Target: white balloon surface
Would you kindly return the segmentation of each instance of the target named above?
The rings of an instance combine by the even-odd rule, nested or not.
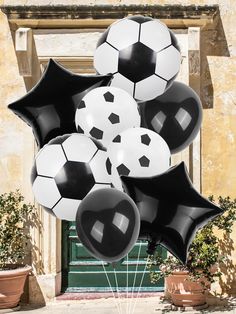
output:
[[[140,117],[137,104],[136,102],[130,94],[119,88],[107,86],[109,87],[102,87],[96,88],[86,94],[80,103],[76,112],[75,120],[77,129],[79,132],[83,132],[86,136],[91,136],[98,140],[106,147],[118,134],[127,129],[140,126]]]
[[[108,147],[107,152],[112,165],[111,172],[113,178],[112,182],[114,186],[120,189],[120,183],[117,179],[117,174],[136,177],[148,177],[160,174],[166,171],[170,166],[170,151],[168,146],[161,136],[150,130],[143,128],[131,128],[119,134]]]

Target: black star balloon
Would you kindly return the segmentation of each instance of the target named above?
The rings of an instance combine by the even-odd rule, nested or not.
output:
[[[44,145],[57,136],[76,132],[75,120],[75,113],[77,106],[85,94],[92,89],[97,87],[109,85],[112,77],[111,75],[88,75],[77,75],[67,70],[53,60],[51,58],[46,69],[40,80],[33,89],[32,89],[24,96],[18,100],[12,103],[7,107],[32,127],[35,138],[39,148],[43,147]]]
[[[150,101],[140,103],[140,112],[142,120],[142,126],[143,126],[157,133],[165,140],[169,147],[172,154],[176,153],[182,150],[192,143],[192,142],[197,135],[200,129],[202,120],[202,105],[200,99],[193,89],[182,83],[178,82],[174,82],[170,88],[162,95]]]
[[[136,204],[139,210],[141,219],[141,224],[139,238],[149,240],[148,254],[153,254],[158,243],[164,247],[185,264],[187,260],[187,253],[192,240],[197,230],[203,226],[209,221],[223,212],[220,208],[201,196],[194,188],[188,174],[185,164],[183,162],[176,166],[171,168],[163,174],[147,178],[121,177],[125,191],[129,194]]]

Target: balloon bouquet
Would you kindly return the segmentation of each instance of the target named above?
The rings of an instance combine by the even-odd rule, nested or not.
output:
[[[98,75],[84,76],[73,74],[51,59],[41,79],[30,92],[17,101],[9,105],[10,109],[31,126],[40,150],[36,156],[31,177],[33,193],[37,201],[51,214],[58,218],[76,222],[76,228],[80,241],[95,258],[111,263],[118,261],[125,257],[139,238],[148,241],[147,250],[148,254],[154,254],[157,245],[162,245],[182,262],[186,262],[189,247],[196,231],[211,219],[222,213],[221,209],[201,196],[194,188],[184,163],[170,168],[170,156],[184,149],[193,141],[200,129],[202,118],[202,106],[198,95],[187,85],[174,81],[179,71],[181,60],[180,49],[175,35],[159,20],[141,16],[133,16],[115,22],[104,32],[98,42],[94,57],[94,66]]]

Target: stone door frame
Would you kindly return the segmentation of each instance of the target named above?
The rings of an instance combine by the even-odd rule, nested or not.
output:
[[[215,17],[218,13],[218,6],[166,6],[152,5],[112,6],[106,5],[96,6],[69,6],[65,5],[53,6],[12,6],[8,0],[0,9],[7,15],[14,42],[19,69],[19,74],[24,77],[26,91],[30,90],[40,78],[42,67],[46,62],[48,58],[39,58],[36,51],[34,34],[47,29],[47,33],[68,29],[97,29],[101,31],[117,19],[136,14],[148,15],[162,20],[170,28],[185,32],[188,37],[188,84],[201,96],[200,70],[200,41],[201,29],[213,23]],[[30,276],[29,285],[29,302],[42,304],[60,294],[61,288],[61,222],[47,213],[38,206],[38,214],[41,225],[31,230],[32,246],[36,248],[32,257],[32,263],[34,267],[34,275]],[[177,163],[181,160],[185,160],[196,188],[201,192],[201,134],[188,149],[180,154],[175,155],[171,162]],[[78,61],[86,70],[91,62],[91,58],[80,59],[75,57],[59,57],[55,59],[72,69]],[[32,144],[35,148],[31,155],[32,161],[37,150],[32,138]]]

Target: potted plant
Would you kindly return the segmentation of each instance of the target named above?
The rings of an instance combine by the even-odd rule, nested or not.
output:
[[[27,233],[27,221],[30,221],[34,207],[32,205],[24,203],[24,198],[18,190],[15,192],[0,194],[0,309],[12,308],[17,306],[20,300],[20,298],[23,292],[24,286],[27,276],[31,270],[30,266],[24,265],[24,259],[27,253],[27,248],[29,237]]]
[[[224,214],[220,215],[198,231],[190,247],[186,265],[184,265],[174,257],[170,255],[165,259],[162,259],[161,256],[156,255],[151,258],[149,265],[151,282],[155,283],[162,278],[165,278],[166,296],[170,298],[173,304],[177,306],[190,306],[194,307],[206,304],[206,291],[210,291],[211,285],[223,275],[218,266],[228,257],[222,254],[221,248],[225,246],[226,247],[229,240],[233,224],[236,219],[236,199],[231,201],[230,197],[218,197],[218,205],[224,210]],[[156,271],[152,266],[159,266],[160,271]],[[220,234],[219,238],[216,234],[217,229]],[[213,202],[213,197],[208,198]]]

